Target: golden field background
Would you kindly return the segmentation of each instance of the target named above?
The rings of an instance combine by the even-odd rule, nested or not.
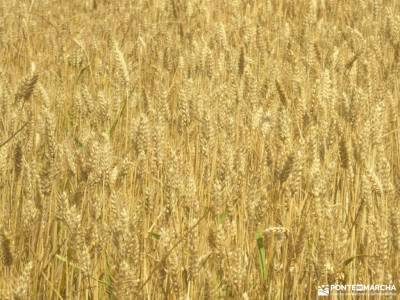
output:
[[[400,284],[399,138],[400,4],[397,0],[252,0],[244,1],[170,0],[106,1],[2,0],[0,8],[0,299],[315,299],[317,285],[339,283]]]

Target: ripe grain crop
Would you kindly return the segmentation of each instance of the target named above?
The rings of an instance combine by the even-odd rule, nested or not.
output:
[[[0,0],[0,299],[316,299],[319,284],[395,284],[400,291],[400,212],[399,208],[400,165],[399,108],[400,92],[400,2],[395,0],[223,0],[219,1],[201,0],[68,0]]]

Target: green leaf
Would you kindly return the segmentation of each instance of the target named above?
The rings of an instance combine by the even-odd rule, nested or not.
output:
[[[160,234],[150,231],[151,232],[148,232],[151,238],[152,237],[154,239],[159,240],[161,236]]]
[[[106,291],[105,291],[109,296],[109,298],[107,298],[111,300],[115,299],[114,293],[113,280],[111,273],[111,267],[110,269],[109,259],[107,254],[105,254],[105,275],[104,273],[105,279],[105,283],[106,283],[105,287]]]
[[[222,213],[217,216],[218,222],[219,223],[223,223],[227,216],[227,214],[228,213],[224,212]]]
[[[264,245],[264,238],[262,233],[258,232],[257,232],[256,236],[258,252],[259,264],[259,268],[262,280],[265,280],[266,276],[266,253]]]
[[[124,102],[123,106],[120,111],[118,115],[114,121],[110,129],[110,136],[112,136],[115,129],[120,118],[122,118],[122,116],[126,108],[127,102],[127,98]]]
[[[75,136],[74,140],[77,146],[81,148],[85,147],[84,146]]]
[[[358,258],[367,257],[374,257],[370,255],[366,255],[360,254],[362,255],[357,255],[349,258],[343,261],[342,265],[344,266],[342,267],[346,267],[349,264],[354,260]]]

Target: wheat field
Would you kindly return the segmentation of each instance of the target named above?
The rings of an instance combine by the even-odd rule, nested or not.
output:
[[[400,3],[396,0],[135,0],[68,0],[0,0],[0,299],[196,299],[316,299],[318,285],[343,284],[393,284],[400,290],[400,213],[399,209],[400,159],[399,127],[400,73]],[[384,299],[383,295],[365,294],[359,299]],[[353,294],[331,298],[354,299]]]

